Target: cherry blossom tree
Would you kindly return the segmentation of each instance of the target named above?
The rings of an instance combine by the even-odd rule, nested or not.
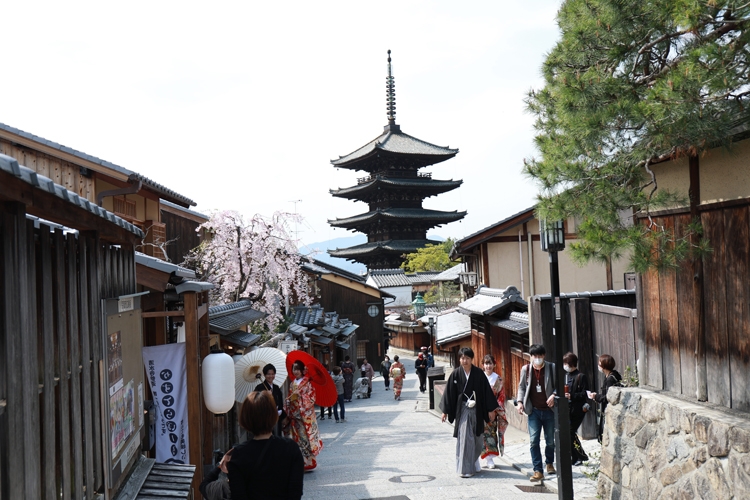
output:
[[[257,214],[247,220],[237,211],[221,211],[212,214],[207,222],[198,227],[197,231],[205,230],[209,235],[204,242],[187,256],[186,263],[196,271],[200,278],[214,284],[216,288],[212,292],[212,302],[221,304],[233,302],[249,297],[254,303],[253,307],[268,314],[264,322],[271,332],[283,320],[284,306],[287,299],[307,305],[311,303],[307,279],[300,267],[301,256],[298,252],[295,240],[291,237],[293,224],[301,222],[301,217],[297,214],[276,211],[270,218]]]

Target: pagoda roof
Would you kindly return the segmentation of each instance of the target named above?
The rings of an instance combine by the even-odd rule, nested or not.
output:
[[[385,253],[392,254],[414,253],[420,248],[424,248],[427,244],[440,245],[439,241],[423,239],[424,240],[390,240],[375,242],[371,242],[347,248],[330,250],[327,251],[331,256],[352,259],[367,256],[374,256]]]
[[[424,192],[429,193],[428,196],[435,195],[450,191],[460,186],[464,182],[461,180],[435,180],[427,177],[405,178],[397,178],[389,177],[387,175],[376,175],[358,185],[346,188],[332,189],[328,191],[334,196],[345,198],[356,198],[369,192],[376,191],[382,187],[410,190],[417,189]]]
[[[462,219],[468,212],[430,210],[421,208],[388,208],[384,209],[379,209],[347,218],[341,219],[329,220],[328,222],[331,226],[338,227],[353,228],[358,226],[383,220],[398,221],[423,221],[427,223],[433,223],[444,224]]]
[[[400,126],[394,124],[385,127],[384,133],[353,152],[330,162],[335,166],[342,168],[348,168],[358,170],[368,170],[370,164],[374,162],[383,153],[421,159],[421,166],[427,166],[447,160],[456,155],[459,150],[435,145],[411,136],[400,131]]]

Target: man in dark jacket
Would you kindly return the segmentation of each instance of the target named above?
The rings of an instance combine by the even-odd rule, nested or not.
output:
[[[479,458],[483,448],[483,442],[484,422],[490,422],[494,420],[495,416],[494,410],[499,406],[485,375],[481,369],[473,365],[474,352],[471,348],[465,347],[459,350],[460,364],[451,374],[448,379],[445,391],[440,403],[440,408],[442,412],[442,421],[455,422],[453,435],[457,438],[457,472],[462,478],[470,477],[481,470]]]

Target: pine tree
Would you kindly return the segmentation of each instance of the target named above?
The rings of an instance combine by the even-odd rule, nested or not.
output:
[[[580,242],[569,246],[574,258],[580,262],[617,258],[629,251],[634,270],[676,267],[682,259],[708,250],[707,243],[695,237],[700,233],[699,220],[690,226],[693,231],[679,238],[655,224],[632,224],[632,212],[646,216],[656,209],[686,205],[686,200],[659,187],[657,177],[650,167],[656,162],[701,154],[711,147],[731,146],[731,141],[747,128],[748,110],[749,31],[750,3],[712,0],[565,0],[557,16],[562,36],[543,64],[544,88],[529,92],[527,107],[536,117],[536,144],[542,156],[525,161],[524,172],[539,182],[542,189],[537,210],[541,218],[560,219],[570,216],[578,217]]]

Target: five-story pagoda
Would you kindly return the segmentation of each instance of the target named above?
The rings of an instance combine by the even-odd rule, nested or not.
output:
[[[329,250],[330,255],[365,264],[369,270],[378,269],[398,268],[404,260],[403,256],[427,245],[441,243],[425,238],[429,229],[462,219],[467,212],[429,210],[421,207],[425,198],[453,190],[462,184],[461,180],[432,180],[431,173],[419,172],[421,168],[448,160],[458,154],[458,149],[437,146],[402,133],[396,122],[395,86],[389,49],[388,54],[387,98],[387,111],[388,123],[380,136],[350,154],[330,162],[336,167],[367,172],[365,177],[359,178],[356,186],[329,191],[333,196],[365,202],[370,206],[368,212],[347,218],[328,221],[330,225],[364,233],[369,237],[367,243],[343,249]]]

